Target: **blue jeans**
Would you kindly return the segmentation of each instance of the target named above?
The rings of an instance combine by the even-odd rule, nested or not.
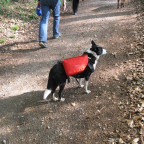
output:
[[[59,36],[59,31],[60,15],[60,7],[61,3],[60,0],[41,0],[41,1],[42,17],[40,22],[39,29],[39,41],[47,42],[47,31],[48,21],[50,13],[50,9],[54,10],[53,11],[53,15],[54,19],[53,24],[53,37],[55,38]]]

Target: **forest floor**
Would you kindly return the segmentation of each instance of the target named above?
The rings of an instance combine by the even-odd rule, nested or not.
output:
[[[105,144],[126,143],[140,144],[144,143],[144,115],[143,110],[144,106],[143,85],[143,45],[144,32],[143,25],[143,20],[144,12],[141,10],[142,6],[140,2],[126,1],[125,7],[117,9],[117,0],[86,0],[80,2],[78,15],[72,15],[71,2],[67,4],[67,11],[61,13],[60,31],[63,35],[58,39],[52,39],[52,34],[53,16],[50,17],[48,29],[48,48],[40,48],[38,42],[38,32],[40,19],[25,23],[19,20],[7,19],[0,21],[3,28],[0,33],[0,37],[10,37],[11,33],[9,26],[14,24],[23,25],[19,30],[15,31],[15,38],[9,38],[5,44],[0,44],[0,143],[17,144]],[[91,47],[91,40],[94,40],[99,45],[107,50],[107,54],[100,57],[96,70],[91,76],[89,84],[89,88],[92,92],[89,94],[85,94],[83,89],[79,88],[75,80],[71,77],[71,83],[67,84],[63,93],[64,97],[66,98],[65,102],[53,102],[51,95],[45,102],[43,99],[43,93],[47,85],[48,74],[51,67],[60,60],[79,55]]]

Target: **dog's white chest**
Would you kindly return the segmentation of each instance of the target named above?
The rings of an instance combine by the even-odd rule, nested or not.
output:
[[[95,63],[93,65],[94,71],[96,69],[97,61],[95,61]]]
[[[97,61],[98,63],[99,56],[97,56],[97,57],[94,64],[93,65],[94,71],[96,69]]]

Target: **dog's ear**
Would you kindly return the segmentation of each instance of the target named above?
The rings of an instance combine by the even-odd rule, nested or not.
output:
[[[97,45],[95,43],[93,40],[91,41],[92,47]]]

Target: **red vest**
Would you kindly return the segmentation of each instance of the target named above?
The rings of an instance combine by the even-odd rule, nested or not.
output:
[[[88,55],[80,55],[80,56],[69,58],[62,61],[67,77],[68,76],[74,75],[79,73],[83,72],[88,64]]]

